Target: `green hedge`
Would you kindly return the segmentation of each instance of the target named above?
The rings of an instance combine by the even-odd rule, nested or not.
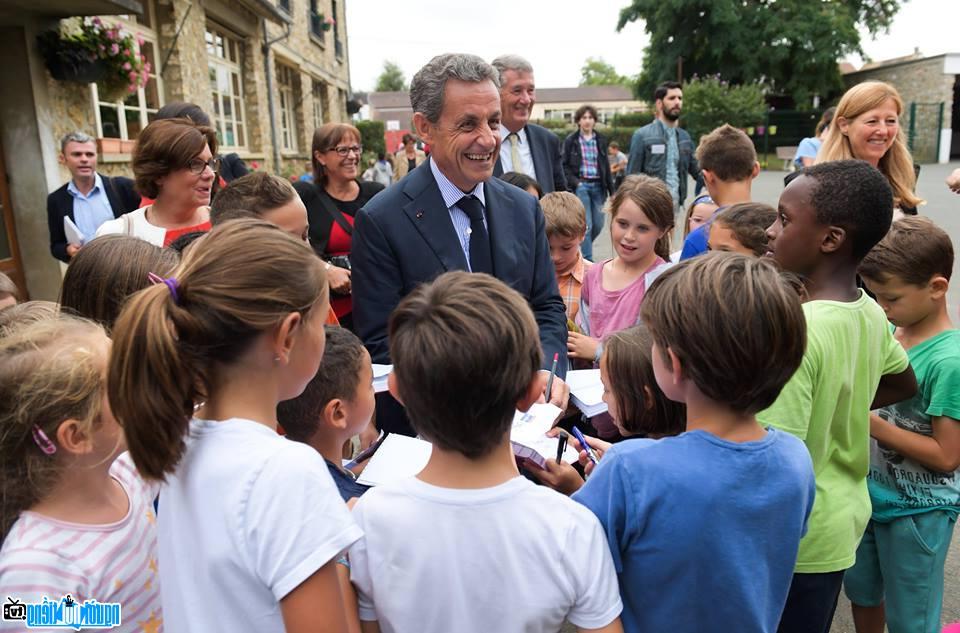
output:
[[[365,151],[373,152],[375,155],[381,152],[386,153],[385,138],[385,125],[384,121],[364,120],[356,122],[356,126],[359,130],[361,134],[361,143]]]
[[[612,127],[631,127],[635,129],[649,124],[654,118],[653,112],[638,112],[634,113],[616,114],[610,123]]]
[[[628,153],[633,133],[636,131],[637,127],[624,127],[602,126],[597,129],[609,141],[615,141],[619,144],[621,152]],[[554,129],[550,130],[560,139],[561,144],[576,128],[568,125],[568,127],[561,129]]]

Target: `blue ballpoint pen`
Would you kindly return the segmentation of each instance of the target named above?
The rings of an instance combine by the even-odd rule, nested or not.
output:
[[[572,426],[572,432],[585,451],[589,459],[595,464],[597,464],[599,460],[591,447],[590,447],[582,433],[576,426]]]

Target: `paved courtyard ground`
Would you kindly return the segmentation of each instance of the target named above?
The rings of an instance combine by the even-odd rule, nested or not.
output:
[[[960,250],[960,196],[951,192],[945,185],[945,179],[952,170],[960,167],[960,163],[955,162],[948,165],[923,165],[917,187],[918,194],[928,202],[920,208],[920,213],[929,217],[948,232],[953,239],[955,249]],[[943,623],[960,622],[960,548],[955,537],[947,562],[943,616]],[[765,202],[775,207],[783,186],[784,171],[763,171],[753,185],[754,200]],[[841,601],[830,633],[854,633],[849,604],[841,594]],[[956,325],[960,324],[960,259],[955,261],[953,277],[954,283],[949,293],[950,313]],[[607,230],[594,242],[594,253],[597,260],[610,257],[612,251]]]

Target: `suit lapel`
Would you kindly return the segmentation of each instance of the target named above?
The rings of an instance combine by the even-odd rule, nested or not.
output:
[[[487,220],[490,237],[494,274],[500,279],[510,284],[512,274],[517,268],[517,258],[513,246],[516,240],[514,215],[516,211],[509,202],[509,198],[503,195],[499,182],[487,181],[484,185],[484,193],[486,205]]]
[[[529,144],[531,155],[538,182],[550,182],[552,178],[552,170],[549,165],[543,164],[544,158],[538,150],[540,149],[534,137],[535,132],[528,124],[525,128],[527,140]]]
[[[431,171],[429,158],[403,180],[403,193],[411,199],[403,208],[404,213],[442,263],[445,271],[456,270],[468,270],[467,261],[448,210]]]
[[[498,156],[495,165],[493,175],[494,177],[498,178],[503,175],[504,171],[502,166],[500,157],[498,152]]]

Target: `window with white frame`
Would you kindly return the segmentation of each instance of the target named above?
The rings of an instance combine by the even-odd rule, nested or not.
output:
[[[207,53],[209,82],[213,107],[212,117],[220,146],[225,149],[245,149],[247,145],[247,136],[242,75],[243,45],[240,40],[214,25],[208,23],[205,34]]]
[[[312,81],[312,97],[313,103],[312,107],[313,125],[315,130],[319,128],[324,124],[323,111],[325,96],[325,87],[321,81],[314,79]]]
[[[279,113],[281,137],[281,150],[289,152],[297,152],[295,77],[296,72],[293,68],[278,63],[276,67],[277,73],[277,82],[279,98]]]
[[[136,41],[137,50],[144,55],[149,66],[148,78],[146,84],[122,100],[112,101],[101,100],[96,84],[89,84],[94,105],[95,118],[98,138],[117,138],[125,140],[133,140],[146,125],[155,118],[156,111],[163,105],[163,89],[160,74],[156,28],[156,7],[154,1],[144,2],[144,11],[142,15],[105,16],[101,18],[105,23],[114,24],[133,34]]]

